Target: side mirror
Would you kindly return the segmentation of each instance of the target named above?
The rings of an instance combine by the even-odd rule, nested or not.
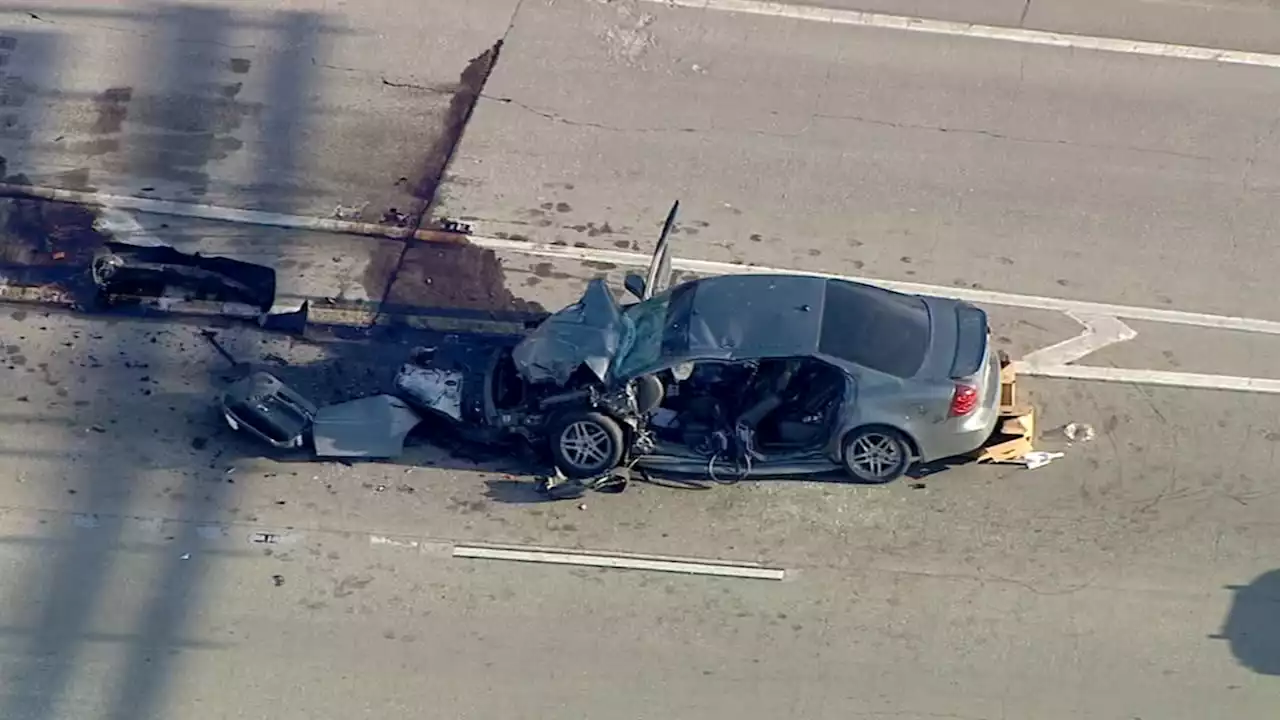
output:
[[[624,280],[624,288],[630,293],[640,300],[645,299],[645,289],[646,283],[644,278],[636,274],[627,274]]]

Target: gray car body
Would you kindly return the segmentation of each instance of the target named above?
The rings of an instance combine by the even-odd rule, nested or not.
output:
[[[642,375],[657,373],[688,362],[732,362],[778,358],[814,358],[839,371],[845,382],[842,404],[821,448],[774,454],[753,466],[752,474],[788,474],[813,472],[843,466],[843,447],[851,432],[870,427],[890,428],[906,436],[914,461],[930,461],[966,454],[984,445],[998,422],[999,367],[991,351],[985,313],[970,304],[942,297],[908,295],[861,283],[799,274],[731,275],[702,278],[672,287],[671,232],[680,205],[677,201],[669,212],[646,276],[627,276],[626,288],[643,302],[620,308],[602,279],[592,280],[581,299],[551,316],[510,351],[513,362],[526,382],[563,385],[579,367],[588,367],[605,389],[616,391]],[[495,359],[481,378],[474,375],[475,363],[465,361],[435,367],[406,364],[396,382],[401,391],[421,406],[461,422],[492,426],[503,426],[505,413],[496,410],[491,393]],[[693,298],[686,327],[664,327],[677,341],[646,362],[635,363],[627,340],[632,320],[643,312],[646,305],[681,295]],[[678,472],[706,473],[708,459],[686,446],[663,443],[632,458],[640,466]],[[826,350],[845,333],[882,350],[886,366],[907,359],[906,365],[878,369]],[[948,413],[957,381],[978,389],[978,407],[960,418]],[[918,364],[910,362],[912,352],[921,356]]]
[[[628,368],[610,379],[615,386],[689,362],[733,362],[779,358],[814,358],[838,370],[846,382],[837,422],[821,450],[775,454],[754,468],[757,473],[805,473],[841,465],[843,444],[851,431],[872,426],[891,428],[909,438],[915,461],[931,461],[961,455],[979,448],[991,434],[998,419],[999,370],[986,337],[985,313],[969,304],[946,298],[901,294],[861,283],[803,275],[770,274],[721,276],[689,281],[648,302],[664,302],[682,292],[692,295],[686,329],[663,328],[668,334],[688,336],[687,346],[661,353],[654,361]],[[923,328],[911,328],[917,306],[927,323],[919,366],[906,373],[883,372],[824,351],[823,328],[864,320],[876,327],[847,327],[847,333],[859,335],[865,342],[893,343],[895,333],[919,333]],[[980,354],[976,371],[954,379],[950,372],[956,360],[957,316],[962,311],[982,319]],[[666,445],[635,459],[638,465],[678,472],[704,472],[708,460],[681,446]],[[979,390],[978,407],[965,417],[951,417],[949,411],[956,381],[968,382]],[[833,294],[844,294],[844,302],[828,302]],[[587,332],[579,323],[574,331]]]

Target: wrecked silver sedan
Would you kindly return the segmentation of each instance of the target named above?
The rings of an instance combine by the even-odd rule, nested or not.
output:
[[[983,446],[999,419],[1000,369],[990,346],[987,316],[979,307],[951,299],[903,294],[847,280],[788,274],[725,275],[671,284],[670,231],[678,204],[669,216],[646,276],[628,275],[624,286],[639,302],[620,305],[601,278],[592,281],[579,301],[552,315],[517,344],[495,349],[461,341],[416,350],[396,374],[394,396],[380,396],[378,424],[401,440],[413,422],[395,420],[406,412],[443,417],[479,441],[496,441],[516,435],[546,449],[559,472],[573,480],[597,479],[621,466],[735,481],[751,475],[811,474],[841,469],[859,483],[885,483],[900,477],[914,464],[966,454]],[[252,397],[273,397],[279,406],[241,401],[226,415],[232,424],[245,424],[252,408],[263,418],[273,411],[293,429],[267,439],[275,444],[296,442],[297,432],[334,412],[307,406],[273,390]],[[372,408],[343,408],[338,420],[369,418]]]
[[[670,287],[668,232],[664,232],[647,277],[629,276],[625,286],[641,302],[619,306],[602,279],[593,280],[580,300],[550,317],[513,348],[495,351],[480,362],[467,350],[444,347],[418,350],[396,377],[397,393],[417,409],[441,415],[486,435],[518,434],[546,447],[557,468],[570,479],[596,478],[621,465],[735,481],[749,475],[807,474],[841,469],[858,482],[883,483],[900,477],[913,463],[966,454],[983,446],[997,423],[1001,371],[990,346],[987,315],[974,305],[949,299],[908,295],[849,281],[801,275],[729,275],[692,280]]]

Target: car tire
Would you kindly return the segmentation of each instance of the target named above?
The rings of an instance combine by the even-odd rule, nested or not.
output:
[[[846,437],[842,450],[842,463],[846,472],[854,482],[865,484],[885,484],[893,481],[905,474],[912,464],[912,453],[910,444],[902,433],[891,428],[881,427],[867,427],[854,430]]]
[[[598,477],[618,466],[622,459],[624,447],[624,434],[618,422],[608,416],[598,412],[572,412],[562,416],[553,423],[548,438],[553,461],[566,477],[580,480]]]

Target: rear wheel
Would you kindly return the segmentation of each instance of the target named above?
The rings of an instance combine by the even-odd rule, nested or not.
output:
[[[600,476],[618,466],[623,454],[623,431],[615,420],[599,412],[569,412],[555,422],[549,435],[551,453],[558,468],[568,477],[574,479],[586,479]]]
[[[883,484],[899,479],[911,465],[911,450],[906,438],[899,432],[890,428],[870,427],[854,430],[845,440],[842,455],[845,470],[855,482],[867,484]]]

